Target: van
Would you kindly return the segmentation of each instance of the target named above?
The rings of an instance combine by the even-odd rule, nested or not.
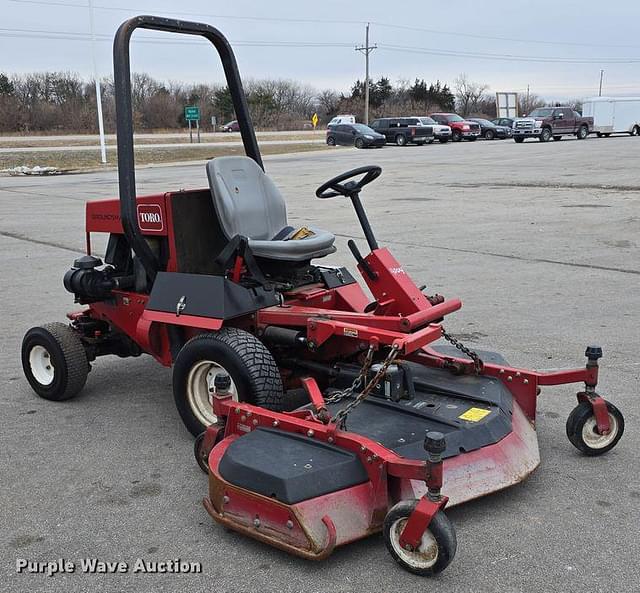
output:
[[[327,125],[327,127],[336,125],[351,124],[356,123],[356,119],[354,115],[336,115]]]
[[[584,100],[583,105],[583,115],[594,117],[594,126],[593,130],[599,137],[608,136],[613,133],[628,133],[632,135],[640,135],[640,97],[595,97]]]

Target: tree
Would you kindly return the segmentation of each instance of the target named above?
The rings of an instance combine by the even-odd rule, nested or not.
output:
[[[454,81],[455,89],[455,96],[458,110],[464,117],[477,109],[478,103],[488,89],[488,85],[470,81],[465,73],[461,73]]]
[[[6,74],[0,72],[0,96],[10,96],[14,94],[15,89],[13,84]]]

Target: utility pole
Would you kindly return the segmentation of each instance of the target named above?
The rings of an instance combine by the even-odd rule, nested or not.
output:
[[[598,96],[601,96],[602,94],[602,87],[604,70],[602,69],[600,70],[600,74],[599,91]]]
[[[528,115],[530,111],[530,86],[528,83],[527,87],[526,104],[526,111],[525,115]]]
[[[101,154],[101,161],[103,164],[107,164],[106,148],[103,118],[100,83],[97,71],[97,67],[95,47],[95,43],[94,24],[92,0],[88,0],[90,27],[92,54],[92,58],[96,91],[96,98]]]
[[[364,124],[368,126],[369,120],[369,56],[372,51],[377,48],[377,45],[369,46],[369,22],[366,25],[365,42],[364,46],[355,47],[356,51],[359,51],[365,55],[365,101],[364,120]]]

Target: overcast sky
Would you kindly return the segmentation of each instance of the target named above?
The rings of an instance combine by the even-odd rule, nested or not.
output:
[[[328,87],[346,91],[356,78],[364,78],[364,58],[353,46],[364,43],[364,22],[371,21],[371,42],[380,45],[371,55],[371,77],[387,76],[393,81],[418,77],[451,83],[460,72],[491,86],[491,91],[525,91],[529,83],[532,92],[549,98],[582,97],[597,94],[600,69],[604,69],[603,95],[640,94],[640,4],[638,0],[535,1],[513,0],[504,2],[463,0],[456,2],[368,0],[306,2],[298,0],[236,0],[229,2],[206,0],[94,0],[97,68],[100,76],[112,74],[111,40],[118,25],[130,16],[144,13],[204,21],[217,27],[232,41],[243,78],[294,78],[320,89]],[[92,73],[87,0],[0,0],[0,71],[15,72],[70,70],[89,77]],[[220,82],[223,77],[213,49],[199,43],[181,43],[173,35],[140,31],[133,37],[144,41],[135,44],[132,51],[133,68],[165,80]],[[526,57],[527,61],[506,59],[511,56]],[[169,42],[157,41],[164,34]],[[247,42],[264,43],[253,47]],[[306,19],[317,22],[293,22]]]

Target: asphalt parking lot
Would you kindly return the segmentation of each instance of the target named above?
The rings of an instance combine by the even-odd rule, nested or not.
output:
[[[565,436],[565,419],[576,403],[572,386],[546,390],[539,402],[538,432],[542,464],[527,481],[511,489],[449,511],[458,534],[458,552],[452,566],[429,582],[404,572],[390,558],[379,535],[336,551],[328,561],[314,565],[220,528],[211,521],[199,502],[206,493],[206,478],[194,464],[191,438],[180,422],[171,393],[171,373],[147,357],[125,360],[110,357],[97,360],[82,395],[60,405],[36,398],[23,378],[19,357],[21,336],[32,325],[61,319],[74,306],[61,278],[84,245],[84,201],[118,195],[115,171],[48,178],[0,178],[0,250],[3,339],[0,343],[0,502],[2,591],[149,591],[290,592],[423,591],[455,593],[516,592],[608,593],[640,590],[640,471],[639,330],[640,298],[640,138],[629,137],[548,143],[499,141],[370,150],[343,149],[266,158],[266,168],[287,198],[292,225],[310,223],[337,233],[339,250],[330,260],[356,269],[345,242],[352,236],[364,247],[363,237],[347,199],[315,200],[314,189],[328,178],[361,164],[380,163],[384,174],[361,195],[380,243],[389,246],[415,280],[442,294],[462,297],[465,307],[447,319],[446,327],[474,347],[496,349],[515,365],[544,369],[582,364],[585,345],[596,342],[604,348],[600,390],[625,413],[626,432],[618,447],[602,458],[585,458],[574,449]],[[203,564],[201,575],[16,575],[16,558],[46,561],[87,557],[124,561],[182,559]],[[206,185],[205,168],[201,165],[143,168],[138,173],[138,194]]]

